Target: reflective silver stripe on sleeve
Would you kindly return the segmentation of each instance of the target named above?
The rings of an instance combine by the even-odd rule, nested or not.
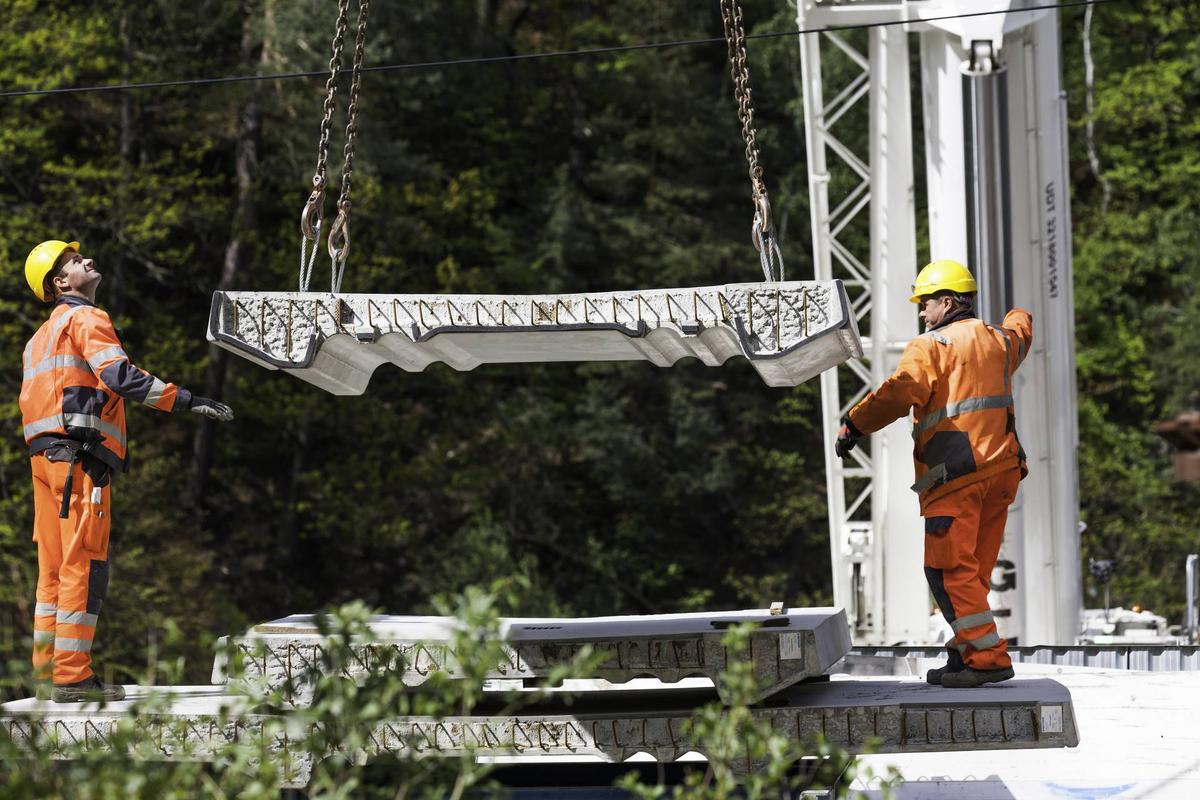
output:
[[[93,370],[99,371],[105,362],[115,359],[118,360],[128,360],[128,356],[121,346],[113,346],[100,351],[89,357],[87,361]]]
[[[965,629],[976,627],[994,622],[994,618],[993,611],[988,611],[970,615],[956,619],[952,624],[952,628],[956,634]]]
[[[57,368],[75,368],[90,372],[92,371],[88,362],[80,357],[72,355],[61,354],[46,358],[33,367],[24,369],[23,378],[28,380],[41,373]]]
[[[55,649],[60,651],[91,652],[93,641],[91,640],[75,638],[55,637]]]
[[[976,639],[968,640],[967,644],[971,647],[977,650],[983,650],[999,645],[1000,639],[996,632],[992,632]]]
[[[55,641],[56,635],[54,631],[33,630],[33,641],[35,645],[46,645],[51,644]]]
[[[22,358],[23,368],[24,369],[28,370],[32,361],[32,355],[31,357],[33,341],[31,338],[24,349]]]
[[[57,343],[59,333],[74,313],[85,306],[72,306],[59,317],[52,325],[48,339],[47,346],[45,353],[46,358],[53,355],[53,349]]]
[[[39,602],[35,606],[35,616],[52,616],[56,614],[57,610],[56,604]]]
[[[95,627],[98,620],[98,615],[85,612],[60,611],[57,612],[56,619],[56,624],[77,624]]]
[[[162,397],[166,388],[166,384],[155,376],[152,385],[143,403],[150,406],[155,406]]]
[[[985,396],[969,398],[949,404],[926,415],[914,425],[913,434],[914,439],[922,432],[946,419],[959,416],[963,414],[989,409],[1006,408],[1013,404],[1012,394],[1007,393],[1002,395]]]

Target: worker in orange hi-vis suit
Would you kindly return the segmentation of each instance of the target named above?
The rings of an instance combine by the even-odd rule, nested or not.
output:
[[[81,255],[78,242],[46,241],[33,248],[26,261],[26,279],[35,297],[54,304],[50,316],[24,348],[20,406],[31,459],[34,494],[34,539],[37,544],[39,570],[34,621],[33,666],[38,681],[53,680],[52,699],[58,703],[91,699],[120,700],[125,696],[122,686],[102,683],[91,669],[91,651],[99,613],[107,591],[109,538],[111,522],[110,475],[126,471],[128,465],[124,401],[128,398],[165,412],[188,410],[222,422],[234,417],[229,406],[198,396],[146,373],[131,363],[107,314],[94,304],[101,276],[92,260]]]
[[[1016,430],[1011,378],[1032,345],[1032,318],[1026,310],[1011,309],[999,327],[975,318],[976,281],[964,265],[944,260],[928,264],[918,276],[910,300],[919,305],[926,332],[907,344],[895,373],[847,413],[834,448],[840,457],[847,458],[859,439],[912,412],[916,481],[912,488],[918,493],[925,529],[924,571],[936,602],[953,631],[947,666],[928,671],[927,682],[948,687],[973,687],[1005,680],[1014,675],[1005,639],[1000,638],[987,598],[991,574],[999,552],[1010,505],[1027,470]]]

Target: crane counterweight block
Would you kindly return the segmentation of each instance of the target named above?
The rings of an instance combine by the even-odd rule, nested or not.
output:
[[[795,386],[863,352],[856,321],[841,280],[749,283],[692,288],[552,295],[363,294],[214,292],[207,339],[265,368],[285,370],[336,395],[363,394],[376,367],[388,362],[408,371],[421,371],[431,363],[443,362],[458,370],[470,370],[483,363],[645,360],[663,368],[689,356],[715,367],[735,356],[746,357],[769,386]]]

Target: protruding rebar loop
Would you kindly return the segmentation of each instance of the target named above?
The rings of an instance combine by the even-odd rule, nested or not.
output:
[[[358,101],[361,85],[362,68],[364,59],[365,40],[370,0],[359,0],[359,5],[349,101],[347,108],[347,121],[343,154],[344,158],[340,194],[337,205],[338,213],[329,235],[328,249],[331,259],[331,292],[339,293],[350,245],[349,219],[352,206],[351,199],[354,150],[357,128]]]
[[[752,240],[762,260],[766,280],[782,280],[783,270],[782,260],[773,223],[759,156],[754,119],[752,92],[746,54],[743,13],[737,0],[720,0],[720,5],[736,102],[741,123],[755,212],[752,235]]]

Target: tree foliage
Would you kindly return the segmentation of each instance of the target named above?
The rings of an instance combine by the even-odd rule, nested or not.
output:
[[[115,485],[113,590],[102,619],[96,656],[111,678],[132,680],[152,655],[187,656],[193,681],[205,678],[211,638],[254,621],[356,599],[397,613],[429,611],[433,595],[514,575],[529,582],[518,611],[536,614],[654,612],[831,600],[817,385],[769,390],[743,362],[716,370],[697,365],[564,364],[488,366],[464,375],[439,365],[415,375],[384,367],[364,397],[332,397],[288,376],[228,358],[221,397],[237,409],[237,422],[213,431],[208,467],[194,456],[194,420],[130,411],[134,471]],[[354,240],[345,291],[559,292],[757,280],[758,261],[748,241],[749,190],[723,45],[366,74],[354,177]],[[0,601],[3,655],[26,653],[36,577],[28,470],[17,405],[20,351],[45,314],[29,297],[20,267],[31,245],[46,238],[79,238],[106,275],[100,298],[124,330],[135,363],[197,391],[211,382],[214,353],[203,339],[209,302],[235,238],[240,249],[232,289],[282,290],[296,286],[297,216],[310,188],[324,84],[323,78],[0,99],[0,314],[0,494]],[[1094,27],[1096,148],[1113,196],[1106,209],[1085,157],[1081,11],[1064,14],[1065,73],[1071,94],[1074,237],[1085,554],[1120,558],[1115,598],[1178,615],[1182,592],[1179,564],[1197,540],[1196,491],[1170,482],[1165,450],[1149,432],[1150,422],[1197,402],[1197,161],[1195,8],[1184,1],[1099,6]],[[58,0],[0,0],[0,87],[11,89],[325,69],[335,4],[262,0],[96,4]],[[716,6],[631,0],[606,3],[454,2],[374,4],[366,56],[371,65],[714,36],[721,28]],[[792,277],[810,276],[799,56],[793,40],[754,40],[749,47],[763,159]],[[249,195],[239,202],[237,167],[252,103],[261,118]],[[749,27],[781,31],[794,23],[789,8],[750,4]],[[336,196],[343,134],[335,120],[330,152],[331,194]],[[167,646],[161,633],[170,621],[185,635]],[[313,287],[329,279],[322,259]]]

